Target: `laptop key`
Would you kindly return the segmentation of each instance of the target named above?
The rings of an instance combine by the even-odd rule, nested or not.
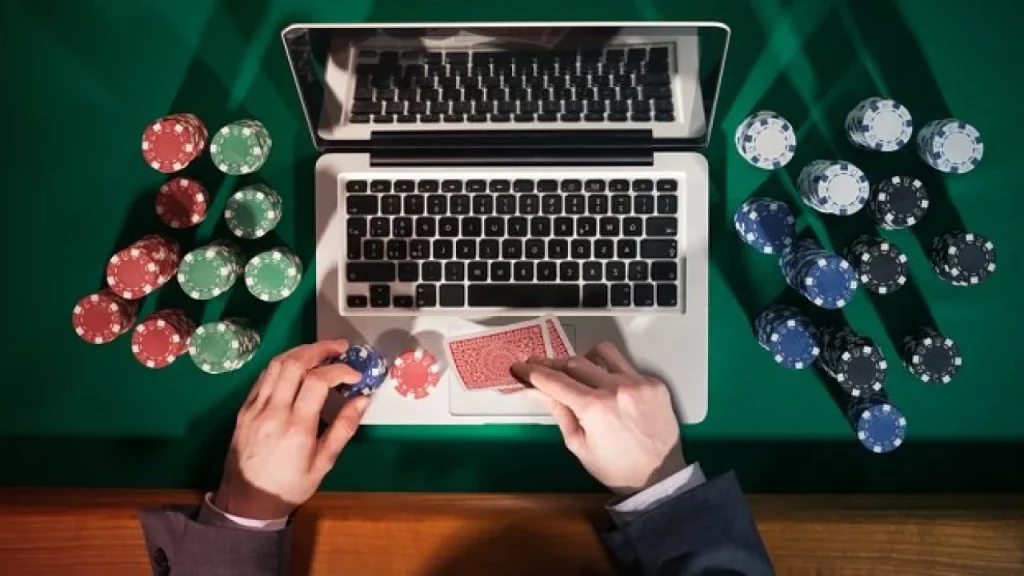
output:
[[[537,216],[530,219],[531,236],[541,238],[551,236],[551,219],[545,216]]]
[[[673,217],[651,217],[646,219],[646,236],[651,237],[657,237],[666,236],[673,237],[678,234],[678,220]]]
[[[558,259],[560,260],[569,258],[569,249],[568,240],[556,238],[548,240],[548,257],[552,259]]]
[[[391,303],[391,296],[390,287],[387,285],[371,285],[369,298],[370,302],[370,306],[375,308],[382,307],[388,307]]]
[[[550,308],[575,308],[580,306],[580,292],[578,284],[546,284],[542,286],[534,286],[523,284],[501,284],[490,283],[469,285],[469,306],[476,307]]]
[[[454,256],[453,241],[448,239],[437,239],[433,241],[432,248],[435,259],[442,260],[451,260]]]
[[[465,306],[466,298],[465,289],[463,285],[459,284],[442,284],[439,289],[439,303],[441,307],[461,307]]]
[[[582,301],[581,303],[583,308],[607,308],[609,302],[608,295],[609,287],[605,284],[585,284],[582,289]]]
[[[657,210],[658,214],[676,214],[678,210],[678,200],[675,195],[668,194],[657,197]]]
[[[569,194],[564,197],[565,211],[566,214],[579,215],[586,213],[586,203],[585,196],[578,194]]]
[[[541,197],[542,213],[546,215],[557,215],[562,214],[563,203],[561,195],[555,194],[546,194]]]
[[[580,114],[568,113],[563,113],[560,117],[561,121],[566,122],[580,122],[581,118]]]
[[[508,237],[517,238],[524,238],[529,236],[529,225],[527,219],[522,217],[512,217],[507,220]]]
[[[480,238],[483,234],[483,221],[480,217],[474,217],[461,218],[461,236],[469,238]],[[457,221],[454,217],[446,220]],[[453,228],[457,230],[459,226],[453,225]]]
[[[516,213],[516,197],[508,194],[502,194],[496,197],[496,213],[499,215],[510,215]]]
[[[633,198],[633,213],[646,215],[655,213],[655,201],[653,197],[649,195],[638,195]]]
[[[634,113],[630,115],[630,120],[633,122],[651,122],[651,117],[649,113]]]
[[[603,266],[600,261],[589,261],[582,264],[582,276],[584,281],[601,281],[602,278]]]
[[[610,122],[624,122],[628,121],[628,116],[624,113],[609,113],[607,116],[607,120]]]
[[[425,213],[425,199],[421,196],[414,195],[404,196],[403,205],[404,214],[409,215],[421,215]]]
[[[410,258],[414,260],[425,260],[430,258],[430,241],[423,239],[415,239],[410,241],[409,252]]]
[[[610,259],[614,257],[615,252],[614,241],[609,239],[599,239],[594,241],[594,257],[600,259]]]
[[[370,218],[369,225],[369,236],[377,238],[387,238],[391,236],[391,230],[390,221],[388,218],[380,217]]]
[[[540,213],[540,196],[533,194],[527,194],[519,197],[519,213],[526,215],[535,215]]]
[[[437,306],[437,290],[435,285],[431,284],[417,284],[415,292],[415,305],[419,308],[431,308]]]
[[[647,261],[633,261],[628,264],[627,274],[630,281],[644,281],[648,280],[649,272],[649,267]]]
[[[365,240],[363,243],[363,255],[366,260],[383,260],[385,253],[385,244],[383,240]]]
[[[449,261],[444,264],[445,281],[450,282],[461,282],[465,280],[466,270],[465,263],[457,261]]]
[[[371,115],[354,114],[349,117],[350,122],[357,124],[365,124],[371,121]]]
[[[610,289],[610,302],[612,307],[628,307],[632,305],[632,287],[628,284],[617,283],[612,285]]]
[[[467,276],[470,282],[482,282],[488,280],[488,270],[489,268],[487,262],[479,261],[469,262],[467,269]]]
[[[473,214],[478,215],[491,215],[493,212],[493,197],[484,195],[477,195],[473,197]]]
[[[506,239],[501,242],[502,254],[502,258],[508,260],[517,260],[522,258],[523,254],[523,244],[521,240],[517,239]]]
[[[448,204],[448,196],[434,194],[427,197],[427,214],[438,216],[447,214]]]
[[[557,275],[558,269],[556,263],[551,261],[543,261],[536,264],[536,272],[537,280],[543,282],[552,282],[557,280]]]
[[[637,241],[630,239],[621,239],[617,241],[617,258],[623,260],[634,260],[637,256]]]
[[[585,260],[591,258],[591,243],[589,240],[581,239],[573,239],[570,245],[570,252],[573,259],[580,260]]]
[[[471,239],[456,239],[455,249],[456,257],[461,260],[474,260],[476,257],[476,241]]]
[[[585,238],[597,236],[598,228],[596,219],[592,217],[580,217],[576,219],[576,236]]]
[[[633,301],[636,306],[641,307],[653,307],[655,304],[655,296],[654,285],[647,283],[638,283],[633,285]]]
[[[543,113],[537,115],[537,122],[556,122],[558,119],[558,115],[555,113]]]
[[[391,262],[347,262],[345,265],[346,279],[350,282],[365,282],[369,283],[378,282],[395,282],[397,272],[395,263]]]
[[[445,193],[455,193],[462,192],[463,188],[463,182],[460,180],[444,180],[441,184],[441,191]]]
[[[623,234],[628,237],[638,237],[643,235],[643,222],[641,218],[635,217],[627,217],[623,219]]]
[[[415,233],[418,238],[433,238],[436,234],[436,229],[437,219],[430,217],[418,217],[415,221]]]
[[[452,217],[443,217],[438,220],[438,235],[443,238],[453,238],[459,236],[459,219]]]
[[[485,260],[495,260],[500,258],[500,246],[498,241],[493,239],[485,239],[480,241],[479,246],[479,258]]]
[[[370,216],[378,214],[379,204],[377,196],[347,196],[346,199],[347,214],[352,216],[363,215]]]
[[[605,270],[606,281],[616,281],[618,282],[625,281],[626,277],[626,264],[621,261],[612,261],[606,263]]]
[[[539,260],[545,258],[545,244],[543,240],[537,239],[530,239],[525,241],[525,258],[532,260]]]
[[[387,240],[385,250],[387,259],[393,261],[402,260],[406,260],[408,256],[408,246],[406,240],[397,239]]]
[[[568,217],[559,217],[554,219],[554,226],[553,228],[555,237],[572,237],[574,234],[574,223],[572,218]]]
[[[490,269],[491,281],[496,282],[508,282],[511,278],[511,263],[506,261],[496,261],[490,263]]]
[[[501,179],[490,180],[489,187],[489,192],[495,192],[500,193],[509,192],[511,188],[511,183],[509,180]]]
[[[499,238],[505,236],[505,220],[500,217],[489,217],[484,222],[484,234],[486,237]]]
[[[419,264],[415,262],[400,262],[397,268],[398,274],[398,280],[401,282],[417,282],[419,279]]]
[[[660,122],[675,122],[675,117],[673,113],[667,112],[655,113],[655,121]]]
[[[599,226],[600,230],[600,235],[606,237],[617,237],[620,233],[620,218],[612,216],[601,217]]]
[[[369,303],[367,296],[363,295],[348,295],[346,301],[347,299],[347,306],[350,308],[364,308],[368,307]]]
[[[534,279],[534,266],[532,262],[528,261],[521,261],[513,263],[513,279],[518,282],[532,282]]]
[[[678,246],[676,240],[660,240],[644,239],[640,241],[640,257],[644,259],[654,260],[659,259],[676,259],[678,256]]]

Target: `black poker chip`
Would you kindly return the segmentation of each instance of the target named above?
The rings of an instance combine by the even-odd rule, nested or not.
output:
[[[941,236],[933,241],[931,259],[933,269],[939,277],[957,286],[969,286],[979,284],[984,281],[996,270],[996,251],[991,241],[980,235],[967,232],[955,232]]]
[[[899,247],[885,239],[866,236],[861,236],[848,247],[845,254],[846,258],[855,269],[859,280],[862,285],[871,291],[881,295],[889,294],[901,288],[907,281],[908,260],[906,255]]]
[[[849,328],[822,330],[822,351],[819,357],[819,362],[823,370],[849,395],[856,398],[864,398],[878,394],[882,390],[888,371],[888,365],[880,348],[870,339],[855,332]]]
[[[879,226],[885,229],[898,229],[910,227],[920,221],[927,211],[930,202],[927,190],[921,181],[915,178],[907,176],[895,176],[886,180],[881,181],[875,186],[868,206],[868,210]]]
[[[963,359],[958,346],[953,340],[930,328],[922,328],[904,340],[904,361],[909,371],[920,380],[927,382],[947,384],[959,373],[963,363]]]

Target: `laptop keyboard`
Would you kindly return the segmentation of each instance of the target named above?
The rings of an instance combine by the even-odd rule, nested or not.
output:
[[[353,123],[395,124],[570,123],[674,122],[676,118],[672,96],[670,51],[668,46],[631,46],[626,48],[524,52],[413,51],[409,52],[363,50],[359,52],[356,69],[357,78],[349,120]]]
[[[342,182],[341,206],[345,216],[345,261],[342,267],[343,301],[348,311],[380,312],[374,309],[411,309],[428,310],[489,309],[613,310],[632,309],[677,310],[681,308],[682,278],[680,181],[673,175],[626,178],[565,177],[561,178],[463,178],[449,177],[352,179]]]

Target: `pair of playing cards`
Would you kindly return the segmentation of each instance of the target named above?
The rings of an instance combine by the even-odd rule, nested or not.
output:
[[[532,357],[557,358],[567,358],[576,354],[560,322],[555,316],[547,315],[539,319],[449,339],[444,342],[445,349],[451,361],[451,366],[464,387],[471,391],[493,391],[504,394],[519,392],[526,388],[511,374],[511,366]]]

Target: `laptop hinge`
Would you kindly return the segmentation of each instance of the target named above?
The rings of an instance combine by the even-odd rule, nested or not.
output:
[[[437,166],[596,165],[653,165],[652,133],[648,130],[576,130],[498,131],[409,132],[374,132],[370,142],[370,161],[373,166]]]

